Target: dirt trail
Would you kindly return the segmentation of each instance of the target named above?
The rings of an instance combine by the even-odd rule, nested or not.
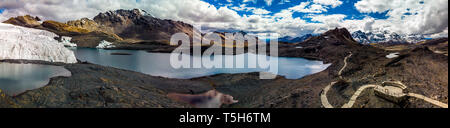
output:
[[[448,108],[448,104],[443,103],[439,101],[432,99],[422,95],[413,93],[408,93],[407,95],[411,97],[413,97],[424,100],[425,101],[440,107],[443,108]]]

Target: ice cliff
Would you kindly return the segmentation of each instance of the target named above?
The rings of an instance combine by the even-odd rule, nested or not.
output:
[[[16,26],[8,24],[0,23],[0,60],[7,59],[15,59],[36,60],[40,60],[52,62],[75,63],[77,62],[75,55],[72,51],[64,47],[64,45],[55,40],[56,34],[47,31]]]

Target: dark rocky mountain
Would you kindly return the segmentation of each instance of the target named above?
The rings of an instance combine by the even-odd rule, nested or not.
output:
[[[192,32],[193,26],[179,21],[167,20],[162,20],[148,15],[145,11],[138,9],[133,10],[122,10],[110,11],[103,13],[101,13],[94,17],[93,19],[98,25],[103,26],[109,29],[109,30],[123,38],[127,42],[133,43],[140,42],[162,41],[166,41],[170,40],[171,36],[176,33],[182,32],[192,36]]]
[[[297,57],[301,57],[315,59],[323,60],[329,62],[339,61],[340,59],[345,57],[350,52],[354,52],[362,50],[366,50],[368,52],[377,52],[378,50],[373,47],[365,46],[355,41],[348,30],[344,28],[336,28],[320,35],[312,37],[307,40],[303,42],[297,43],[281,44],[279,50],[280,56]]]

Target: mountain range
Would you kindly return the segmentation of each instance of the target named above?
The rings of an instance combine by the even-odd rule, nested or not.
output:
[[[352,37],[357,41],[363,44],[376,43],[389,43],[394,44],[411,43],[415,43],[420,42],[426,40],[426,38],[422,35],[417,35],[413,34],[409,35],[403,34],[398,34],[394,32],[385,31],[381,32],[374,32],[376,33],[370,32],[363,32],[359,30],[352,33]]]
[[[423,35],[409,34],[411,35],[402,34],[398,34],[394,32],[385,31],[381,32],[363,32],[359,30],[352,33],[351,34],[352,37],[358,42],[362,44],[379,43],[399,44],[408,43],[417,43],[426,40],[426,39]],[[281,42],[294,43],[302,42],[314,36],[313,34],[307,34],[299,37],[295,37],[287,36],[277,39]]]
[[[305,35],[304,35],[300,37],[296,37],[286,36],[278,39],[278,41],[282,42],[293,43],[302,42],[310,38],[310,37],[314,37],[313,36],[312,34],[307,34]]]

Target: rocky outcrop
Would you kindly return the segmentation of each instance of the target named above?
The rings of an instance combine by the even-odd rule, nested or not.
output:
[[[86,34],[90,32],[88,30],[69,25],[55,21],[45,21],[42,23],[42,27],[43,27],[61,35],[81,34]]]
[[[90,32],[95,31],[99,31],[112,33],[112,30],[107,28],[108,27],[101,26],[94,21],[90,19],[86,18],[83,18],[79,20],[69,21],[68,20],[67,25],[76,27],[84,29]]]

